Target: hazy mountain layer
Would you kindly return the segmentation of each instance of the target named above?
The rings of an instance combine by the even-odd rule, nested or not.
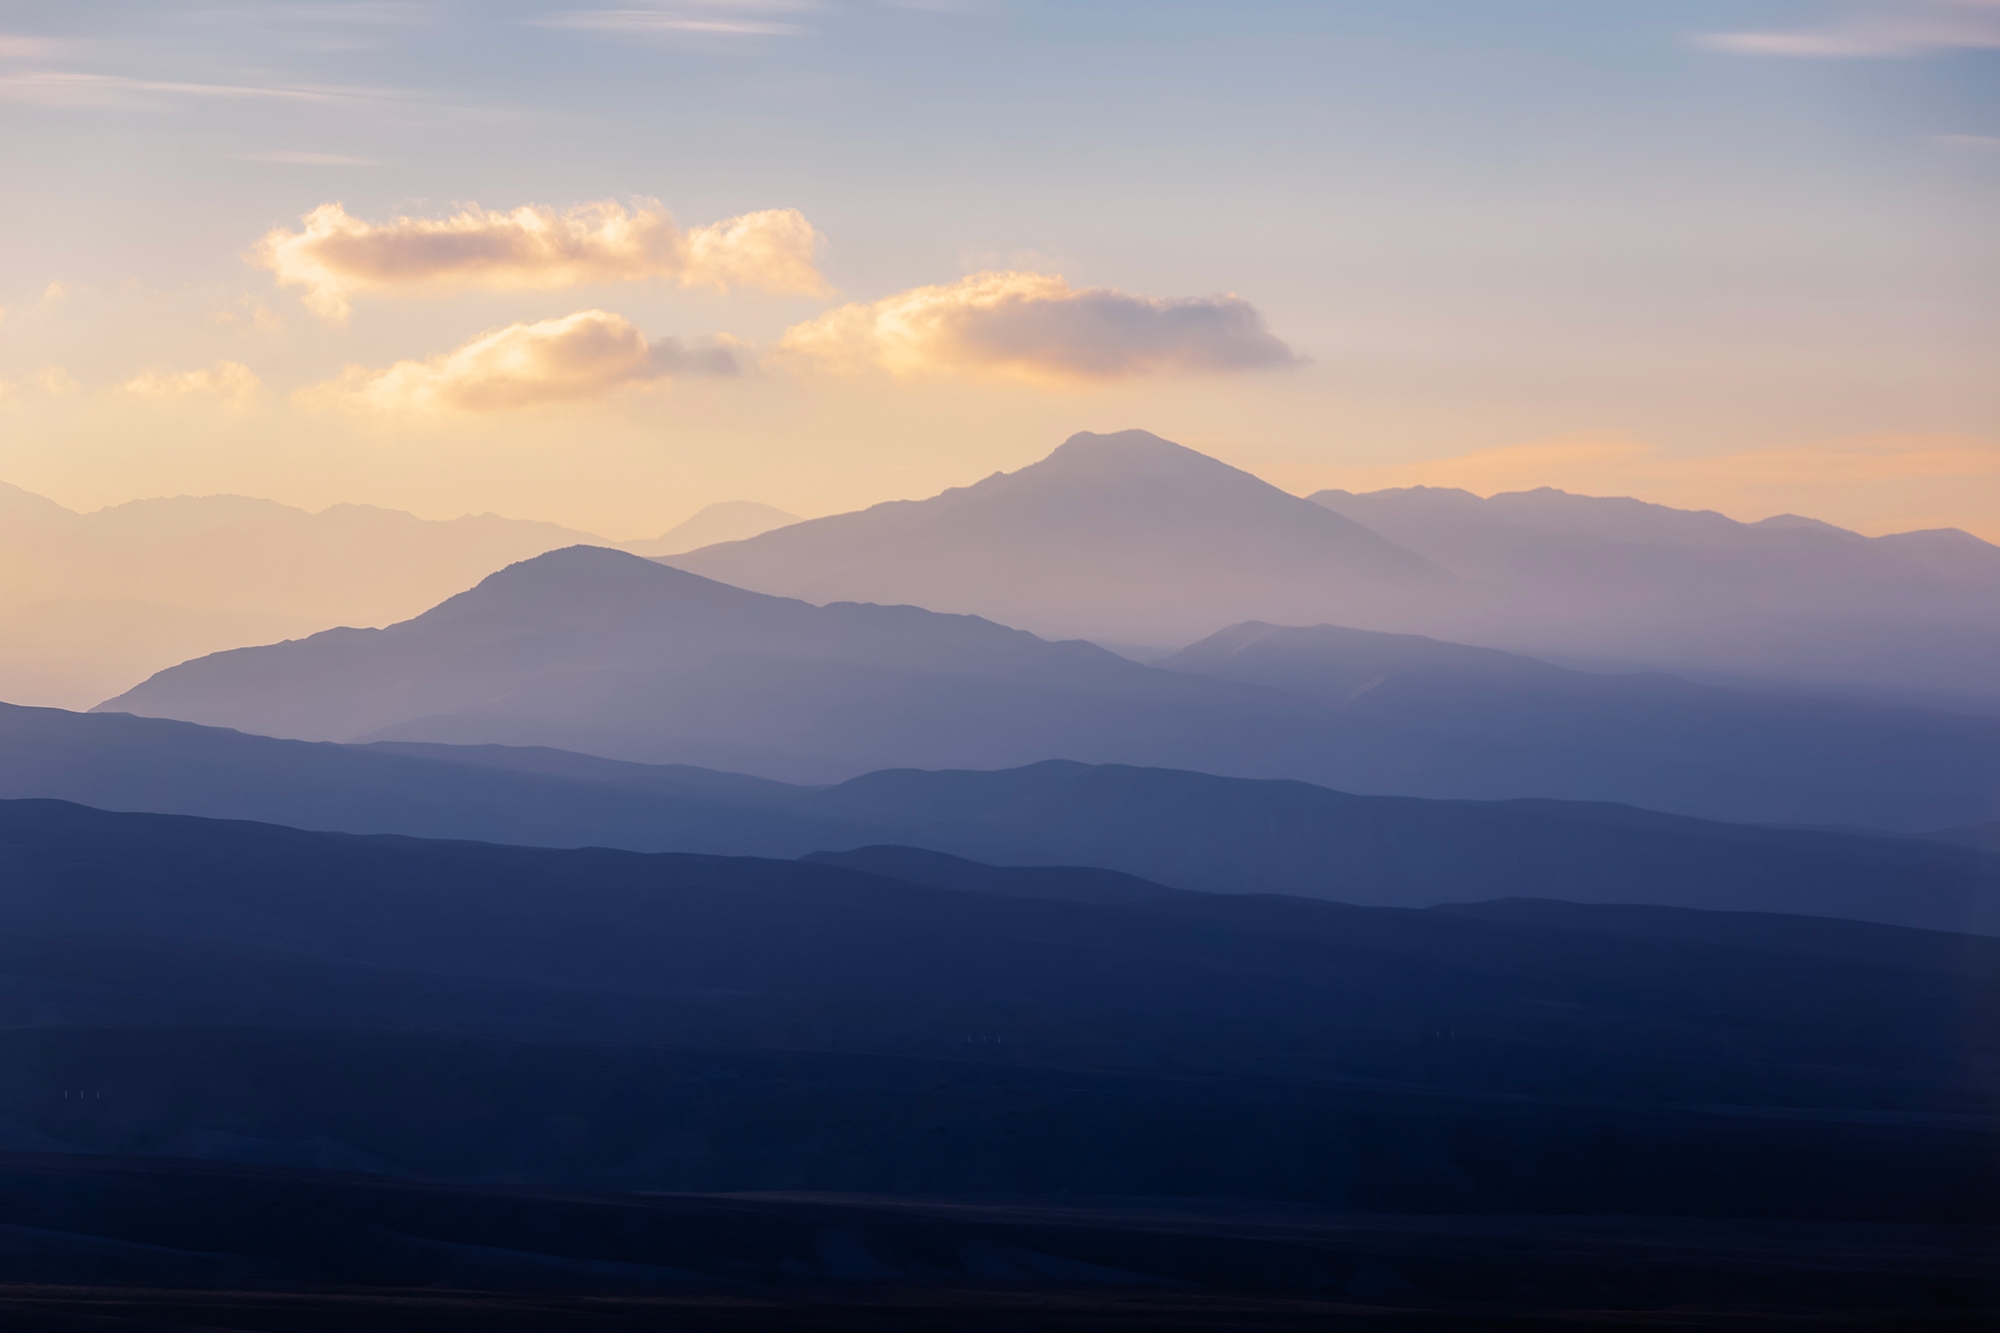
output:
[[[1405,738],[1405,758],[1430,765],[1420,778],[1352,784],[1368,789],[1493,798],[1525,795],[1607,800],[1715,818],[1790,824],[1847,824],[1928,831],[1945,808],[2000,811],[2000,719],[1823,698],[1795,692],[1722,688],[1660,673],[1615,674],[1567,670],[1526,657],[1420,637],[1322,626],[1293,628],[1251,622],[1220,632],[1154,665],[1283,690],[1324,704],[1360,735],[1387,730]]]
[[[1245,781],[1185,772],[1051,762],[1007,772],[889,770],[818,790],[684,767],[643,765],[547,750],[398,743],[351,746],[283,741],[163,720],[0,707],[0,797],[56,797],[108,808],[283,822],[312,828],[567,847],[594,846],[786,857],[844,851],[843,863],[950,883],[966,871],[947,862],[914,872],[911,847],[1008,864],[1104,868],[1191,890],[1283,893],[1412,907],[1506,895],[1790,911],[1977,930],[2000,930],[2000,856],[1922,840],[1717,824],[1607,805],[1543,801],[1479,803],[1354,796],[1294,782]]]
[[[622,548],[638,555],[649,557],[679,554],[715,543],[742,540],[800,521],[798,516],[772,506],[750,501],[728,501],[711,504],[657,538],[621,544]]]
[[[1141,430],[1107,435],[1077,433],[1041,462],[921,501],[898,501],[798,524],[756,537],[672,558],[677,566],[748,589],[820,602],[847,600],[916,604],[936,610],[977,614],[1046,635],[1179,643],[1250,616],[1280,620],[1396,616],[1410,599],[1450,598],[1466,591],[1463,582],[1352,521],[1327,522],[1326,511],[1236,469]]]
[[[337,626],[379,624],[406,617],[510,562],[593,537],[552,524],[480,515],[438,522],[372,506],[338,505],[317,513],[237,495],[140,500],[82,514],[0,483],[0,698],[19,703],[82,708],[189,657]]]
[[[908,602],[944,611],[974,613],[1044,634],[1176,647],[1246,619],[1407,631],[1535,653],[1783,680],[2000,709],[2000,549],[1955,529],[1870,538],[1792,515],[1752,524],[1625,499],[1572,496],[1547,490],[1482,499],[1461,491],[1319,492],[1311,500],[1351,521],[1334,528],[1314,520],[1297,499],[1236,469],[1141,431],[1074,437],[1041,462],[927,499],[873,506],[671,558],[676,565],[738,586],[805,599]]]
[[[1626,499],[1579,496],[1548,488],[1481,498],[1460,490],[1416,487],[1362,494],[1323,490],[1310,498],[1455,572],[1505,591],[1497,609],[1461,611],[1439,623],[1449,636],[1539,651],[1605,657],[1977,700],[2000,708],[2000,548],[1953,528],[1870,538],[1815,520],[1788,515],[1750,523]]]
[[[1793,824],[1851,824],[1916,832],[1979,822],[2000,814],[2000,723],[1970,717],[1698,687],[1668,678],[1588,675],[1458,646],[1355,632],[1239,629],[1189,650],[1162,669],[1139,665],[1083,642],[1052,643],[980,619],[902,607],[810,603],[761,595],[606,549],[576,547],[512,566],[417,618],[383,630],[347,629],[185,663],[100,706],[286,737],[546,746],[628,760],[686,764],[819,783],[885,767],[1004,768],[1054,757],[1308,781],[1352,791],[1460,798],[1611,799],[1706,817]]]
[[[1266,1197],[1408,1213],[1607,1213],[1958,1222],[1997,1218],[1990,1089],[1999,941],[1826,920],[1523,903],[1413,913],[1264,896],[1170,894],[1121,904],[930,888],[832,865],[354,837],[28,801],[0,803],[0,974],[14,1026],[0,1037],[0,1132],[20,1150],[192,1156],[452,1180],[649,1189],[785,1189]]]

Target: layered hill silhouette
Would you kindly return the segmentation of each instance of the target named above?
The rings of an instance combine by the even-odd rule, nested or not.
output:
[[[1849,922],[1523,902],[1427,911],[1352,907],[1274,896],[1158,892],[1122,902],[930,886],[830,864],[367,838],[23,800],[0,803],[0,968],[12,1022],[1,1036],[0,1136],[15,1152],[147,1154],[478,1183],[649,1190],[834,1190],[1264,1198],[1401,1213],[1623,1214],[1933,1223],[1995,1221],[1994,1132],[1988,1096],[1999,941]],[[54,1187],[8,1176],[58,1218],[61,1199],[103,1200],[109,1181]]]
[[[1541,655],[1760,679],[1813,681],[1821,688],[2000,709],[2000,549],[1956,529],[1870,538],[1791,515],[1746,525],[1717,514],[1546,490],[1481,499],[1466,492],[1418,488],[1359,495],[1323,490],[1310,500],[1349,521],[1326,526],[1291,496],[1241,471],[1142,431],[1075,435],[1041,462],[924,500],[894,502],[668,558],[677,566],[746,588],[810,600],[900,602],[981,615],[1042,634],[1172,649],[1246,620],[1412,632]]]
[[[1660,677],[1596,676],[1427,640],[1335,630],[1234,629],[1156,669],[1078,641],[1053,643],[973,617],[867,604],[818,605],[750,592],[612,550],[579,546],[514,565],[415,619],[384,629],[347,629],[186,662],[99,706],[288,738],[546,746],[632,761],[689,764],[800,782],[836,781],[881,767],[1006,768],[1053,757],[1309,781],[1357,792],[1476,799],[1609,799],[1706,817],[1790,824],[1851,824],[1916,832],[1981,822],[2000,812],[2000,722],[1923,711],[1704,688]]]
[[[1453,636],[1537,651],[1621,659],[1980,700],[1992,707],[2000,693],[2000,548],[1954,528],[1868,537],[1808,518],[1786,515],[1751,523],[1622,498],[1579,496],[1548,488],[1482,497],[1456,489],[1415,487],[1362,494],[1324,490],[1309,498],[1462,575],[1476,578],[1506,594],[1494,607],[1459,612],[1445,624]]]
[[[1221,462],[1142,431],[1078,433],[1038,463],[921,501],[895,501],[671,558],[676,566],[741,587],[820,603],[845,600],[915,604],[942,611],[976,614],[1044,635],[1176,644],[1245,618],[1320,619],[1403,615],[1408,602],[1450,599],[1467,592],[1461,580],[1350,520],[1327,521],[1327,511]]]
[[[886,770],[831,787],[807,788],[682,766],[644,765],[546,749],[404,743],[348,745],[286,741],[167,720],[0,707],[0,798],[53,797],[111,809],[268,821],[318,829],[542,845],[791,857],[815,853],[892,859],[841,862],[945,886],[969,870],[951,858],[1119,873],[1190,891],[1273,893],[1411,907],[1504,896],[1782,911],[1977,931],[2000,931],[2000,856],[1941,841],[1720,824],[1601,804],[1550,801],[1460,802],[1353,796],[1297,782],[1226,779],[1198,773],[1050,761],[1007,772]],[[1120,874],[1092,881],[1115,893]]]
[[[646,557],[674,555],[716,543],[742,540],[800,521],[798,516],[772,506],[750,501],[727,501],[707,505],[693,516],[654,539],[623,543],[621,548]]]
[[[1144,668],[1086,642],[1053,643],[979,619],[899,606],[811,603],[757,594],[605,548],[573,547],[512,566],[412,620],[382,630],[340,629],[292,642],[219,654],[168,670],[101,707],[295,738],[338,740],[386,739],[548,745],[625,759],[684,762],[795,780],[829,780],[893,763],[1003,765],[1080,751],[1094,759],[1123,744],[1176,746],[1191,732],[1254,748],[1256,735],[1315,712],[1312,704],[1278,692]]]
[[[1452,794],[1607,799],[1704,816],[1778,823],[1871,825],[1927,832],[1947,805],[2000,807],[2000,718],[1842,701],[1793,692],[1721,688],[1662,673],[1576,672],[1523,656],[1409,635],[1393,635],[1334,626],[1286,627],[1253,622],[1234,626],[1158,662],[1158,666],[1284,690],[1330,707],[1355,728],[1387,728],[1409,738],[1409,753],[1437,766],[1434,781],[1459,784]]]
[[[437,522],[367,505],[339,505],[314,513],[266,500],[223,496],[148,499],[81,514],[15,487],[0,484],[0,699],[81,708],[188,657],[343,625],[381,624],[408,616],[506,563],[593,537],[554,525],[482,515]]]

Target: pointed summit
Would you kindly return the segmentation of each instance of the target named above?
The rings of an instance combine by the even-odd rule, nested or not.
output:
[[[1352,521],[1208,456],[1140,429],[1107,434],[1078,433],[1038,463],[924,500],[898,502],[797,524],[743,541],[671,557],[672,564],[743,587],[815,601],[906,602],[942,610],[977,614],[1044,634],[1156,643],[1183,642],[1250,617],[1284,621],[1391,617],[1464,587],[1454,576]]]

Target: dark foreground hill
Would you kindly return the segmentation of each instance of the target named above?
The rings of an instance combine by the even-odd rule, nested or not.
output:
[[[0,1286],[0,1319],[39,1329],[169,1328],[439,1330],[617,1329],[740,1330],[778,1326],[875,1333],[884,1328],[1007,1330],[1302,1328],[1430,1333],[1548,1328],[1743,1329],[1751,1327],[1966,1330],[1997,1297],[1989,1254],[2000,1237],[1992,1227],[1656,1218],[1567,1218],[1365,1214],[1250,1200],[634,1194],[450,1184],[207,1162],[19,1154],[0,1158],[0,1280],[77,1286]]]
[[[396,1287],[284,1307],[414,1319],[415,1288],[515,1287],[618,1293],[622,1302],[721,1292],[686,1320],[767,1317],[840,1328],[840,1299],[882,1324],[900,1302],[1008,1302],[964,1287],[1156,1293],[1160,1309],[1090,1305],[1061,1327],[1304,1326],[1335,1311],[1201,1305],[1215,1291],[1317,1293],[1315,1300],[1438,1309],[1465,1301],[1564,1308],[1712,1303],[1947,1310],[1984,1302],[1981,1258],[2000,1219],[1999,940],[1822,919],[1518,901],[1418,911],[1182,892],[1102,874],[975,867],[889,850],[848,858],[927,883],[831,864],[358,837],[23,800],[0,807],[0,1150],[0,1279],[232,1289],[215,1297],[0,1291],[0,1311],[36,1318],[140,1313],[202,1327],[305,1328],[244,1288]],[[675,1312],[642,1305],[596,1309],[607,1320]],[[834,1299],[841,1285],[902,1292]]]
[[[0,976],[6,977],[0,1127],[13,1149],[182,1155],[457,1179],[660,1189],[808,1189],[1243,1196],[1403,1211],[1611,1212],[1971,1221],[1994,1212],[1991,1104],[2000,941],[1820,919],[1533,903],[1422,911],[1351,907],[1280,897],[1158,892],[1144,901],[1106,902],[933,888],[835,865],[354,837],[35,802],[0,803]]]
[[[284,741],[173,721],[0,706],[0,797],[53,797],[117,809],[259,820],[312,828],[563,847],[591,846],[783,857],[893,843],[1004,864],[1100,867],[1186,889],[1289,894],[1410,908],[1505,895],[1815,914],[1945,929],[2000,933],[2000,856],[1982,848],[1925,840],[1715,823],[1603,804],[1550,801],[1477,802],[1355,796],[1297,782],[1220,778],[1198,773],[1053,761],[1004,772],[888,770],[819,789],[682,766],[637,764],[548,749],[394,743],[355,746]]]

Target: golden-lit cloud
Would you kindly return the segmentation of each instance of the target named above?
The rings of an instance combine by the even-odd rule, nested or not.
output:
[[[146,372],[121,385],[122,392],[145,397],[164,398],[212,398],[234,409],[245,409],[254,398],[260,386],[259,378],[246,366],[237,362],[219,361],[214,367],[179,373]]]
[[[44,392],[52,396],[66,396],[77,392],[80,386],[64,367],[50,366],[39,370],[36,375],[37,382]]]
[[[1701,39],[1708,45],[1739,54],[1807,58],[1854,58],[1915,56],[1953,49],[2000,48],[2000,0],[1877,0],[1871,5],[1823,26],[1794,30],[1712,33]]]
[[[1716,509],[1739,518],[1756,518],[1782,512],[1801,512],[1870,532],[1972,524],[1988,540],[2000,539],[2000,528],[1979,521],[1987,507],[1965,505],[1967,496],[2000,490],[2000,441],[1957,435],[1882,435],[1719,455],[1673,456],[1645,443],[1620,437],[1579,437],[1496,448],[1421,463],[1339,470],[1330,483],[1355,492],[1403,486],[1455,487],[1484,495],[1548,486],[1585,494],[1624,495],[1681,508]]]
[[[654,279],[719,290],[742,288],[782,293],[823,294],[828,290],[813,261],[819,235],[796,209],[765,210],[685,231],[655,202],[628,208],[607,200],[563,211],[534,204],[499,213],[472,206],[442,219],[400,217],[379,226],[350,216],[339,203],[328,203],[305,215],[301,231],[273,230],[253,250],[252,261],[274,272],[280,284],[304,287],[306,305],[328,318],[344,318],[354,293],[474,288],[543,289]]]
[[[1060,276],[1018,272],[982,272],[950,284],[913,289],[873,303],[849,304],[785,331],[778,354],[843,370],[879,368],[897,375],[953,373],[1064,382],[1111,380],[1164,372],[1226,372],[1295,364],[1299,359],[1269,329],[1254,306],[1235,296],[1164,300],[1104,288],[1074,289]]]
[[[302,391],[298,399],[308,407],[345,406],[406,413],[491,412],[600,398],[627,386],[661,381],[678,374],[727,375],[738,369],[734,352],[726,346],[691,351],[672,338],[650,342],[624,318],[601,310],[587,310],[557,319],[515,324],[485,333],[452,352],[420,361],[404,361],[379,371],[352,365],[339,379]]]

